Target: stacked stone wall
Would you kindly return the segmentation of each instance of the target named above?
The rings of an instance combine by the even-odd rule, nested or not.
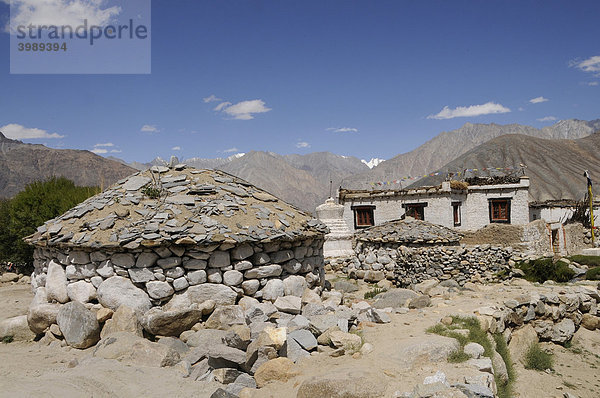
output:
[[[408,246],[393,242],[363,242],[358,243],[355,248],[356,257],[330,261],[331,268],[335,270],[341,270],[353,278],[363,279],[369,282],[377,282],[384,279],[392,281],[398,286],[407,286],[433,278],[440,280],[453,279],[461,285],[469,281],[488,281],[495,280],[498,273],[502,271],[509,275],[515,262],[522,259],[521,255],[510,247],[502,247],[487,245],[463,246],[465,245],[452,246],[436,245]]]
[[[303,277],[307,287],[314,287],[324,279],[323,262],[323,238],[311,238],[302,240],[264,243],[248,243],[235,245],[228,243],[215,244],[207,246],[165,246],[123,251],[97,249],[93,251],[37,247],[34,252],[35,266],[32,283],[34,289],[45,286],[49,278],[58,275],[58,285],[65,282],[69,297],[56,301],[65,302],[70,300],[88,302],[94,300],[98,288],[106,280],[114,276],[121,276],[129,279],[139,288],[146,292],[154,305],[160,305],[170,299],[176,292],[180,292],[192,286],[208,283],[228,286],[240,297],[244,295],[256,298],[274,300],[277,295],[283,295],[283,280],[292,275]]]

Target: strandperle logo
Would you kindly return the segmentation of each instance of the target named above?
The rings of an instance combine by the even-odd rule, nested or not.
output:
[[[112,40],[119,39],[138,39],[142,40],[147,39],[149,30],[147,26],[134,23],[134,19],[129,19],[128,24],[102,26],[94,25],[88,26],[88,21],[86,18],[82,25],[74,27],[70,25],[63,25],[59,26],[53,25],[37,25],[29,24],[28,26],[20,25],[16,27],[16,39],[43,40],[65,40],[80,39],[89,40],[89,45],[94,45],[94,41],[102,39]]]
[[[151,74],[151,0],[10,0],[10,23],[6,28],[10,36],[10,74]]]

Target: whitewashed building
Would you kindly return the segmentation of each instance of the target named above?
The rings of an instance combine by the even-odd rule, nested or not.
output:
[[[339,204],[344,206],[343,218],[351,231],[399,219],[408,216],[444,226],[461,230],[477,230],[491,223],[505,223],[517,225],[523,225],[530,222],[529,194],[529,177],[523,176],[507,183],[488,185],[468,185],[463,183],[447,181],[436,187],[421,187],[413,189],[393,190],[358,190],[340,189],[338,193]]]

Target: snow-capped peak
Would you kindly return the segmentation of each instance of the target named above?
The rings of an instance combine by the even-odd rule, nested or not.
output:
[[[371,169],[376,166],[385,161],[385,159],[375,158],[373,158],[368,161],[361,159],[361,161]]]
[[[244,153],[236,153],[236,154],[229,156],[227,159],[231,161],[232,160],[242,157],[246,154]]]

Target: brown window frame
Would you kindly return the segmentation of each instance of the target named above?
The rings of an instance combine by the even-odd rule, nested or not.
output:
[[[494,199],[489,199],[489,217],[490,223],[504,223],[511,224],[511,198],[496,198]],[[501,207],[504,206],[504,209]]]
[[[424,202],[420,202],[416,203],[407,203],[402,205],[402,206],[405,210],[404,216],[412,217],[419,220],[425,220],[425,213],[424,209],[428,206],[428,203]],[[417,211],[420,217],[414,217],[412,211]]]
[[[352,206],[351,208],[354,213],[354,229],[367,228],[375,225],[374,215],[374,211],[376,207],[372,205],[364,205],[360,206]]]
[[[462,202],[452,202],[453,216],[453,222],[455,227],[457,226],[461,226],[462,217],[461,212]]]

